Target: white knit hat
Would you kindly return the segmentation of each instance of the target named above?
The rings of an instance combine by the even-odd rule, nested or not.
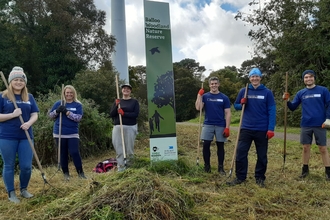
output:
[[[15,66],[10,73],[8,79],[9,84],[13,79],[18,78],[22,78],[25,82],[27,85],[27,78],[23,70],[23,68],[16,66]]]

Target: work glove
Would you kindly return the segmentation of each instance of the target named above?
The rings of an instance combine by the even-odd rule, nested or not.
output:
[[[272,138],[273,136],[274,138],[274,131],[272,131],[268,130],[266,135],[268,139],[268,140]]]
[[[223,134],[224,137],[226,138],[230,136],[230,132],[229,128],[225,128]]]
[[[330,119],[326,119],[324,123],[322,124],[322,128],[330,128]]]
[[[240,104],[242,104],[242,105],[247,103],[247,98],[243,98],[240,100]]]
[[[57,114],[61,112],[65,114],[67,113],[67,110],[65,106],[63,105],[62,105],[58,106],[58,108],[56,110],[56,112]]]
[[[120,102],[120,99],[116,99],[115,101],[117,107]]]
[[[122,115],[123,116],[124,116],[124,112],[120,107],[118,110],[118,114]]]
[[[288,92],[284,92],[283,97],[282,96],[283,100],[287,100],[288,101],[290,97],[290,94]]]
[[[204,90],[205,89],[201,88],[198,93],[198,94],[202,96],[204,94]]]

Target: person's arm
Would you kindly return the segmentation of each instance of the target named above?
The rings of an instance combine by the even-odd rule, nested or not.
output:
[[[226,124],[226,128],[230,128],[231,116],[231,109],[230,108],[226,108],[225,111],[225,116]]]
[[[133,101],[130,103],[134,105],[134,108],[132,112],[126,111],[128,112],[124,111],[124,113],[123,117],[130,118],[137,118],[139,114],[140,109],[138,101],[134,99],[131,99],[135,101],[133,103]]]
[[[244,91],[242,91],[246,89],[241,89],[238,94],[234,103],[234,106],[235,110],[242,110],[242,107],[241,100],[243,97]]]
[[[196,110],[200,111],[201,110],[203,109],[204,103],[202,102],[202,98],[203,96],[199,94],[197,94],[196,103],[195,101],[195,106]]]
[[[0,114],[0,122],[3,122],[14,118],[19,117],[22,113],[20,108],[15,109],[12,113],[4,114]]]
[[[71,111],[66,111],[65,115],[70,119],[76,122],[80,122],[82,118],[83,114],[82,105],[80,104],[78,104],[76,108],[77,108],[76,113],[70,112]]]
[[[27,130],[37,121],[38,117],[38,112],[34,112],[30,114],[30,119],[26,122],[21,125],[20,128],[24,130]]]

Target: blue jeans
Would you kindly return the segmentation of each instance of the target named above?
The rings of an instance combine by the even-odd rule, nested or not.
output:
[[[8,193],[15,190],[14,185],[14,174],[16,155],[18,155],[19,164],[20,170],[19,178],[20,182],[20,189],[26,189],[28,186],[31,177],[32,167],[33,152],[29,143],[27,139],[21,140],[14,140],[0,139],[0,149],[3,162],[3,172],[2,174],[5,186]]]
[[[241,180],[245,180],[247,176],[248,166],[248,154],[253,140],[256,147],[257,158],[257,162],[255,168],[255,179],[259,179],[266,180],[265,172],[266,174],[268,160],[267,158],[268,144],[268,140],[266,136],[267,131],[258,131],[243,129],[241,129],[240,134],[236,155],[236,177]]]

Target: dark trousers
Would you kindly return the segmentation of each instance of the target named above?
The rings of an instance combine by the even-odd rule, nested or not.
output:
[[[253,140],[256,147],[257,158],[257,162],[255,168],[255,178],[264,180],[266,179],[265,174],[266,173],[268,160],[267,159],[268,144],[268,140],[266,136],[267,131],[258,131],[243,129],[241,129],[240,134],[236,155],[236,177],[241,180],[245,180],[247,176],[248,166],[248,154]]]
[[[69,173],[68,165],[69,155],[70,154],[77,171],[77,173],[82,173],[83,171],[82,166],[82,162],[79,150],[79,139],[77,138],[61,138],[61,143],[60,158],[60,162],[62,169],[63,173]],[[57,146],[58,144],[58,138],[55,138],[56,142]]]

